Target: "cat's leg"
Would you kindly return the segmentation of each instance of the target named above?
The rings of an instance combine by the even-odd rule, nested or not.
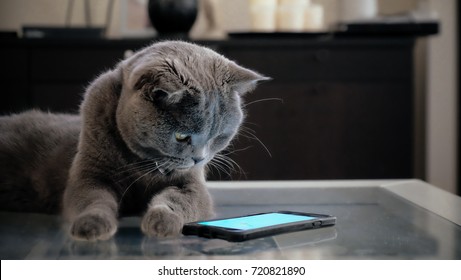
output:
[[[116,161],[115,157],[117,148],[113,141],[111,131],[115,131],[114,118],[123,81],[121,68],[101,74],[90,86],[85,93],[85,98],[81,106],[82,124],[77,152],[69,172],[69,177],[64,194],[63,207],[63,214],[70,224],[70,233],[73,238],[80,240],[105,240],[111,238],[117,230],[118,200],[111,181],[111,167],[116,165],[111,160]]]
[[[153,197],[142,220],[141,228],[144,233],[149,236],[164,237],[180,235],[183,225],[188,222],[210,218],[213,214],[213,209],[211,197],[203,184],[197,183],[186,185],[180,188],[172,186],[167,188],[157,195]]]
[[[117,222],[118,204],[116,200],[116,196],[108,189],[100,185],[90,183],[86,180],[85,186],[79,185],[74,185],[68,186],[64,195],[64,214],[70,224],[70,233],[73,238],[79,240],[87,240],[91,241],[98,240],[106,240],[112,237],[115,233],[117,229]]]

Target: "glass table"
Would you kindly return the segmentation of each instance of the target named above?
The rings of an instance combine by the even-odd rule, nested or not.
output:
[[[270,211],[287,210],[329,214],[337,217],[337,224],[332,227],[289,233],[237,243],[191,236],[161,239],[145,237],[139,229],[140,217],[129,217],[121,219],[119,230],[111,240],[98,242],[73,241],[67,234],[60,217],[51,215],[0,212],[0,259],[213,259],[436,259],[461,259],[461,198],[443,191],[422,181],[416,180],[360,180],[356,181],[259,181],[233,182],[209,182],[209,189],[215,201],[217,218],[228,217]]]

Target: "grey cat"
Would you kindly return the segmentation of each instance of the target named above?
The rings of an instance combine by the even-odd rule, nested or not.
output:
[[[159,237],[179,235],[184,223],[210,217],[213,212],[212,200],[205,186],[206,166],[216,154],[226,148],[238,131],[244,117],[241,95],[254,89],[258,82],[268,79],[255,72],[242,67],[207,48],[179,41],[168,41],[151,45],[118,64],[115,68],[101,75],[88,87],[78,116],[32,111],[0,118],[0,210],[6,210],[57,213],[62,211],[70,226],[70,233],[76,240],[105,240],[111,238],[117,230],[117,220],[118,216],[143,214],[141,229],[146,235]]]

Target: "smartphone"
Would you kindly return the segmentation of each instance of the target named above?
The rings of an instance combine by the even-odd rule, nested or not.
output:
[[[252,239],[274,235],[291,232],[309,229],[335,225],[336,221],[336,217],[328,215],[309,213],[286,211],[261,213],[229,218],[194,222],[185,224],[182,230],[183,235],[196,235],[201,237],[222,239],[233,242],[240,242]]]

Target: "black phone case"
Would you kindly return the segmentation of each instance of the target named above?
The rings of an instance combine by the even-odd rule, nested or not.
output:
[[[251,216],[272,213],[292,214],[296,215],[316,217],[317,218],[311,220],[278,225],[249,230],[239,230],[209,226],[198,224],[201,221],[189,223],[184,225],[182,232],[185,235],[194,235],[207,238],[215,238],[222,239],[233,242],[240,242],[252,239],[274,235],[291,232],[322,227],[335,225],[336,221],[336,217],[328,215],[287,211],[279,211],[275,212],[269,212],[246,215]],[[225,218],[227,219],[242,217],[243,216],[237,216],[235,217]],[[210,221],[223,220],[221,219],[215,219]]]

